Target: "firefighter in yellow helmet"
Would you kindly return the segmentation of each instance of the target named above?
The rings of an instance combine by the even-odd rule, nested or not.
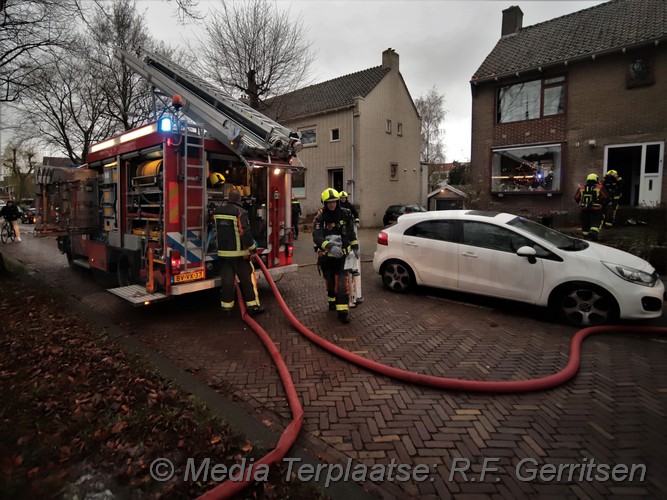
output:
[[[345,267],[345,257],[352,251],[358,256],[359,246],[354,224],[354,217],[350,211],[340,206],[340,194],[332,188],[327,188],[322,192],[321,197],[323,208],[314,219],[313,234],[313,241],[318,251],[318,266],[326,282],[327,298],[329,306],[329,310],[337,312],[339,320],[348,324],[351,318],[349,308],[349,294],[347,274]]]
[[[214,172],[209,176],[209,180],[211,187],[215,188],[220,187],[226,182],[224,175],[218,172]]]
[[[622,179],[616,170],[610,169],[607,172],[603,179],[602,184],[609,197],[609,202],[606,207],[604,223],[605,227],[613,227],[616,217],[618,207],[622,193]]]
[[[592,173],[587,176],[585,184],[580,185],[575,196],[575,200],[578,204],[581,210],[582,235],[587,239],[597,240],[603,221],[604,211],[608,202],[608,196],[604,188],[600,182],[597,174]]]

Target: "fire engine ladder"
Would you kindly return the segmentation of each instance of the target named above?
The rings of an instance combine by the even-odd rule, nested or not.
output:
[[[206,262],[206,216],[207,212],[206,201],[206,161],[204,143],[204,129],[200,126],[194,126],[184,123],[184,142],[185,140],[183,163],[183,196],[182,233],[184,253],[184,260],[183,271],[187,272],[189,269],[204,267]],[[198,225],[190,226],[191,212],[199,212]],[[188,161],[191,155],[200,159],[200,163],[191,165]],[[194,155],[191,150],[195,150]]]
[[[184,100],[182,112],[198,123],[204,124],[210,134],[239,156],[241,160],[247,163],[243,156],[244,151],[251,150],[255,156],[266,155],[268,160],[272,157],[287,162],[294,154],[293,148],[298,142],[298,135],[238,100],[225,94],[189,71],[158,54],[142,51],[143,59],[120,48],[116,48],[116,57],[151,84],[168,94],[180,94]]]

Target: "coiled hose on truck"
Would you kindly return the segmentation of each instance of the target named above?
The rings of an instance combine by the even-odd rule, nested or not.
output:
[[[578,331],[571,340],[569,360],[565,367],[552,375],[535,379],[515,381],[477,381],[431,376],[392,367],[363,357],[346,350],[320,337],[303,325],[289,309],[261,259],[254,256],[282,310],[293,326],[305,337],[319,346],[345,360],[374,372],[399,380],[428,387],[456,391],[486,393],[522,393],[546,390],[563,384],[573,378],[579,369],[581,357],[581,346],[585,338],[595,333],[629,332],[638,333],[667,334],[667,327],[632,326],[603,326],[589,327]],[[255,463],[272,465],[283,459],[298,436],[303,420],[303,411],[285,363],[270,337],[246,312],[240,293],[238,294],[244,321],[256,332],[274,360],[287,395],[288,403],[293,415],[293,420],[283,433],[275,449]],[[207,500],[228,498],[243,489],[252,481],[229,479],[200,497]]]

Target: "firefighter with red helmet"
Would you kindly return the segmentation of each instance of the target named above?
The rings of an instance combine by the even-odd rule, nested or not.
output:
[[[314,219],[313,234],[313,241],[318,251],[318,265],[326,282],[327,298],[330,310],[337,312],[339,320],[348,324],[351,318],[349,308],[349,294],[347,274],[345,267],[346,255],[353,251],[358,257],[359,246],[354,224],[354,217],[350,211],[340,206],[340,193],[332,188],[328,188],[320,194],[323,207]]]
[[[580,207],[581,213],[582,235],[587,239],[597,240],[603,222],[605,209],[609,200],[608,195],[603,186],[600,182],[597,174],[592,173],[587,176],[586,183],[579,186],[574,198]]]

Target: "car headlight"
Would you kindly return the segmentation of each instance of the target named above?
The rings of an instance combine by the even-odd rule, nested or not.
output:
[[[651,274],[623,265],[605,262],[601,262],[615,274],[621,278],[630,282],[646,286],[651,287],[657,282],[657,273]]]

